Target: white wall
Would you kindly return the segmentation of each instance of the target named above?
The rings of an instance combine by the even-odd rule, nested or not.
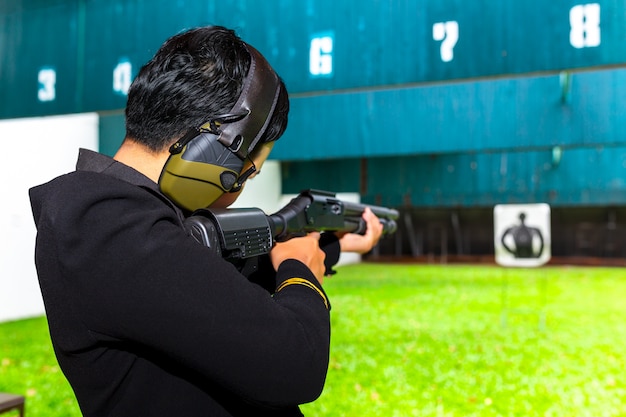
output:
[[[98,146],[98,118],[96,114],[82,114],[80,115],[17,119],[0,121],[0,141],[3,151],[3,159],[0,165],[0,178],[2,178],[2,203],[0,209],[0,322],[45,314],[34,265],[34,245],[36,233],[28,196],[28,188],[48,181],[57,176],[74,170],[79,147],[96,150]]]
[[[240,208],[250,207],[261,208],[266,214],[271,214],[277,211],[281,208],[282,198],[282,179],[280,162],[272,160],[268,160],[263,165],[260,173],[252,178],[246,181],[245,185],[241,194],[236,201],[231,207],[233,208],[242,207]]]

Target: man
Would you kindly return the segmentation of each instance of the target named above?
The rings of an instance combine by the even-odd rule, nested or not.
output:
[[[322,391],[328,364],[330,328],[328,299],[321,285],[340,249],[365,253],[377,243],[383,228],[369,209],[363,214],[369,228],[365,235],[348,234],[339,239],[316,233],[275,245],[268,257],[261,259],[253,282],[241,274],[236,268],[193,239],[183,226],[184,217],[199,207],[226,207],[234,201],[247,179],[257,174],[274,141],[281,136],[287,124],[288,100],[284,84],[259,53],[222,26],[193,29],[168,39],[150,62],[143,67],[130,88],[126,112],[127,134],[114,158],[81,149],[76,171],[30,190],[31,201],[37,229],[36,264],[54,348],[61,367],[72,386],[84,416],[300,416],[298,405],[316,399]]]

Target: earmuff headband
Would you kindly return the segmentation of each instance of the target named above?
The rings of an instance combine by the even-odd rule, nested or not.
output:
[[[230,122],[224,116],[216,118],[218,122],[222,119],[219,129],[221,133],[218,138],[220,142],[238,155],[243,161],[255,147],[264,134],[277,103],[280,91],[278,77],[260,53],[250,45],[246,45],[251,57],[249,72],[243,83],[241,95],[228,116],[246,115],[241,119]]]

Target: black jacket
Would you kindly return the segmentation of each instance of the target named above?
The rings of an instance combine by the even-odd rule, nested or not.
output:
[[[35,259],[53,344],[60,365],[74,390],[83,414],[90,417],[195,416],[299,416],[298,404],[309,402],[320,396],[328,366],[330,327],[326,296],[309,269],[296,260],[285,261],[271,278],[275,279],[274,289],[290,277],[304,278],[304,285],[289,285],[274,294],[249,281],[231,265],[191,238],[182,226],[182,214],[158,190],[157,185],[138,172],[103,155],[82,149],[76,171],[29,190],[37,231]]]

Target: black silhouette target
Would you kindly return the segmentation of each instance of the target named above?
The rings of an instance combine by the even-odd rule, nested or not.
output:
[[[530,267],[541,266],[550,260],[551,256],[550,215],[550,206],[539,202],[538,204],[514,204],[496,205],[494,209],[494,242],[496,263],[505,266]]]

